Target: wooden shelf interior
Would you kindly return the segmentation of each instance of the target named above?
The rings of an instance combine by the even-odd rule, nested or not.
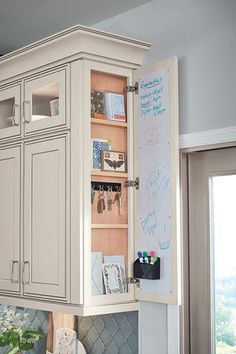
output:
[[[111,143],[111,150],[116,151],[125,152],[127,158],[127,123],[121,122],[115,122],[107,120],[92,118],[91,123],[91,138],[98,139],[109,140]],[[124,95],[125,99],[125,108],[126,106],[126,96],[125,92],[127,85],[127,78],[96,71],[91,71],[91,90],[102,91],[102,92],[107,91],[119,93]],[[109,174],[103,174],[105,176]]]
[[[125,263],[127,267],[128,251],[128,230],[126,229],[92,229],[92,252],[102,252],[103,256],[124,255],[125,259]]]
[[[94,202],[91,208],[92,218],[92,224],[128,224],[128,220],[127,213],[128,215],[127,192],[127,187],[125,187],[125,183],[126,179],[119,179],[119,183],[121,183],[121,188],[122,206],[119,212],[118,202],[112,204],[112,209],[113,210],[109,211],[107,205],[107,199],[108,195],[107,192],[104,192],[106,209],[100,215],[97,211],[97,207],[99,191],[96,191],[95,194]],[[92,179],[92,181],[111,182],[117,182],[117,178],[113,177],[97,177]],[[112,192],[113,201],[114,200],[116,192]]]
[[[114,151],[118,151],[125,152],[127,155],[127,129],[115,127],[114,126],[112,127],[105,125],[92,124],[91,131],[91,137],[94,138],[107,140],[111,141],[111,150]]]
[[[92,177],[92,181],[114,183],[121,183],[122,199],[122,206],[120,210],[116,201],[112,206],[112,210],[108,211],[108,194],[104,191],[106,208],[100,215],[97,210],[98,198],[99,192],[96,191],[94,202],[91,208],[92,229],[91,232],[91,252],[102,252],[103,256],[108,256],[123,255],[125,259],[126,272],[127,271],[128,249],[128,221],[127,188],[124,186],[127,179],[127,173],[98,171],[93,170],[91,173]],[[125,152],[127,159],[127,123],[91,118],[91,137],[94,138],[107,140],[111,141],[111,150]],[[125,105],[125,110],[127,113],[127,96],[125,92],[127,85],[127,78],[109,74],[103,72],[91,71],[91,89],[100,92],[112,92],[124,95]],[[112,192],[112,197],[114,201],[116,192]]]
[[[105,92],[112,92],[116,93],[123,94],[125,99],[125,111],[127,111],[126,106],[127,101],[126,96],[127,78],[125,77],[103,72],[95,71],[93,70],[91,73],[91,89],[96,91]]]

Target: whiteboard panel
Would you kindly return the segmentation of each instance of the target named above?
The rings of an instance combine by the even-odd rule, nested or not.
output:
[[[144,291],[148,291],[162,293],[166,294],[171,292],[171,275],[170,260],[171,246],[170,223],[171,212],[170,207],[170,138],[169,115],[169,70],[164,70],[149,74],[141,77],[139,83],[139,119],[140,135],[139,139],[140,161],[140,214],[141,234],[142,244],[145,250],[149,251],[154,250],[161,259],[161,280],[141,280],[141,286]]]
[[[177,62],[176,58],[172,58],[161,65],[156,64],[151,69],[141,70],[138,76],[138,82],[139,92],[137,100],[138,140],[138,148],[139,152],[138,157],[139,163],[138,174],[140,178],[140,188],[138,200],[138,206],[139,218],[138,227],[139,239],[137,250],[151,252],[153,249],[161,260],[161,272],[159,280],[140,280],[139,298],[142,299],[142,295],[153,294],[150,299],[160,299],[156,302],[173,302],[173,294],[176,290],[177,266],[176,262],[177,256],[176,194],[178,174],[178,146],[177,142],[178,138],[178,107],[177,103],[178,87],[176,84]],[[149,298],[144,296],[143,299],[149,301]],[[172,297],[172,301],[168,301],[168,297]],[[173,78],[175,82],[173,85]]]

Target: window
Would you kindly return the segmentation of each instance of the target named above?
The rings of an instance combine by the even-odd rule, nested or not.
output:
[[[210,216],[211,250],[212,260],[211,264],[212,304],[212,350],[213,354],[232,354],[236,353],[236,207],[236,175],[226,175],[222,176],[210,177],[210,191],[211,211]]]

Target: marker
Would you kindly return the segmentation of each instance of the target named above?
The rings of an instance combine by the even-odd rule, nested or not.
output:
[[[159,257],[154,256],[156,257],[152,257],[154,258],[154,264],[157,262],[158,258]]]
[[[153,265],[154,265],[155,262],[157,257],[152,256],[151,259],[151,260],[150,264]]]
[[[145,250],[143,253],[144,261],[145,263],[149,263],[148,254]]]
[[[155,257],[156,253],[154,250],[150,251],[149,257],[150,256],[151,257]]]
[[[141,251],[140,250],[137,254],[139,258],[139,262],[142,263],[143,263],[143,255]]]

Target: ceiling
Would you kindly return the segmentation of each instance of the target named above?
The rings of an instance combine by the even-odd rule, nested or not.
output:
[[[4,54],[45,37],[77,24],[91,26],[97,23],[144,4],[150,2],[150,0],[16,0],[0,0],[0,53]]]

